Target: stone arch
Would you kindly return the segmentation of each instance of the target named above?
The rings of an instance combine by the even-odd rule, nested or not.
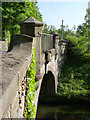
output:
[[[54,97],[56,92],[55,91],[55,78],[52,72],[50,71],[48,71],[46,75],[45,73],[42,81],[39,97],[39,100],[42,101],[48,98],[53,97]]]

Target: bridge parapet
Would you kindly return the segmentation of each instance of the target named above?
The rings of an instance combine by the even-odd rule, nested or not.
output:
[[[52,49],[54,45],[52,44],[54,44],[53,41],[53,35],[49,34],[47,34],[43,33],[41,37],[41,52],[46,52],[48,50]]]
[[[22,87],[22,83],[26,81],[25,79],[26,73],[31,62],[32,52],[32,44],[33,38],[29,38],[29,41],[25,43],[15,44],[15,47],[13,44],[13,49],[9,52],[3,56],[2,57],[2,84],[1,82],[2,94],[1,98],[2,100],[2,112],[0,118],[2,115],[2,118],[18,118],[23,117],[23,113],[22,115],[24,108],[24,98],[25,94],[24,96],[25,89],[23,92]]]
[[[41,53],[44,52],[48,51],[49,50],[54,48],[57,55],[58,51],[58,44],[59,40],[58,33],[48,34],[42,33],[41,40]]]

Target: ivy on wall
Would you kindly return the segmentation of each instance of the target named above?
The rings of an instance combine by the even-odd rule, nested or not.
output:
[[[27,78],[26,91],[26,96],[25,109],[25,118],[33,118],[35,115],[35,106],[33,100],[34,102],[34,94],[36,90],[35,89],[35,77],[36,73],[35,68],[35,61],[36,63],[35,58],[35,47],[32,52],[32,56],[31,63],[28,69],[27,74]]]

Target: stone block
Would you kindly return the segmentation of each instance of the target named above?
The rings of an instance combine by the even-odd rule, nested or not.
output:
[[[17,118],[18,116],[16,115],[18,115],[17,111],[19,107],[19,97],[18,92],[17,90],[16,96],[15,96],[12,104],[11,107],[10,112],[11,110],[11,118]]]
[[[15,76],[8,87],[7,88],[4,92],[2,96],[2,105],[3,117],[4,117],[8,110],[10,106],[13,102],[13,100],[16,94],[17,88],[18,90],[18,76]]]
[[[16,35],[11,36],[11,40],[10,45],[8,50],[9,52],[14,49],[12,48],[15,47],[16,47],[20,49],[22,46],[19,45],[24,44],[23,48],[24,46],[24,50],[25,48],[29,48],[29,46],[28,45],[33,42],[33,38],[30,36],[23,34],[20,35],[18,34]],[[28,43],[28,44],[27,45],[27,43]],[[23,50],[23,49],[22,48],[22,50]]]
[[[39,21],[32,17],[30,17],[26,19],[25,20],[20,22],[19,25],[20,25],[21,33],[24,34],[34,37],[37,36],[41,36],[42,32],[42,30],[41,26],[43,26],[43,23]]]
[[[26,76],[27,68],[27,61],[25,61],[19,70],[18,73],[19,85],[21,85],[21,81],[25,78],[23,77]]]

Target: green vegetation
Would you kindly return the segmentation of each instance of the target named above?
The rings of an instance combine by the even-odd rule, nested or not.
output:
[[[6,38],[10,44],[10,36],[15,34],[19,34],[20,32],[20,25],[19,27],[18,23],[27,18],[31,16],[39,20],[40,21],[42,21],[42,16],[40,12],[39,13],[39,9],[37,5],[38,4],[37,0],[32,0],[29,2],[2,2],[2,37],[3,39]]]
[[[35,68],[35,49],[33,49],[32,54],[32,58],[31,63],[28,69],[27,76],[27,80],[26,84],[27,82],[26,87],[26,97],[25,110],[25,118],[31,118],[35,117],[35,106],[33,102],[34,100],[34,94],[36,90],[35,89],[35,77],[36,73]]]
[[[90,76],[89,72],[90,66],[89,61],[90,57],[89,50],[90,43],[88,35],[89,26],[88,21],[79,26],[78,27],[75,34],[74,33],[73,31],[68,30],[64,31],[64,37],[68,42],[67,56],[67,60],[64,65],[62,69],[61,75],[59,79],[58,90],[58,94],[60,97],[74,101],[76,101],[80,99],[90,99],[90,80]],[[89,14],[90,9],[86,11],[88,12],[87,13],[85,17],[86,21],[87,20],[87,14]]]
[[[42,28],[43,33],[49,34],[53,34],[53,32],[56,32],[56,29],[54,25],[49,26],[46,24],[44,24],[43,29]]]
[[[90,89],[89,77],[88,70],[90,66],[86,63],[86,64],[82,62],[81,63],[77,62],[77,59],[73,57],[74,58],[68,58],[68,59],[64,65],[62,71],[61,75],[59,79],[58,90],[58,95],[67,99],[73,99],[71,100],[75,101],[79,99],[88,98],[90,93],[89,89]]]

